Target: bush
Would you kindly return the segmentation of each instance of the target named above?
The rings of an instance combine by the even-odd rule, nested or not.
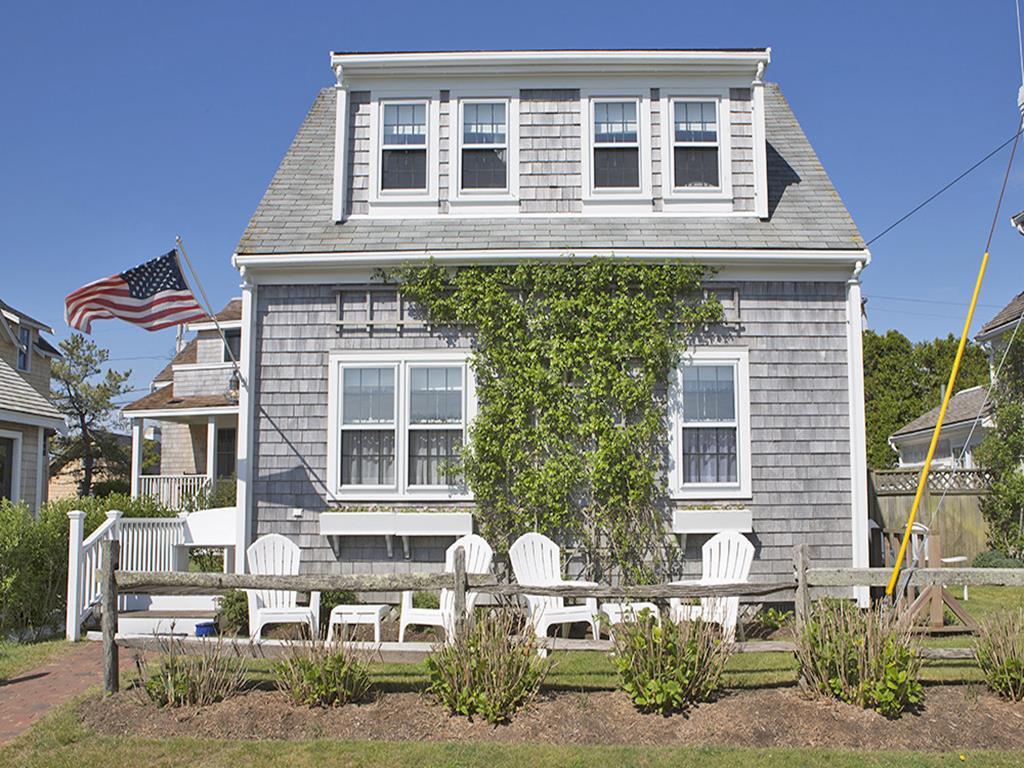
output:
[[[977,642],[975,648],[976,658],[990,689],[1007,699],[1017,702],[1024,700],[1024,608],[1017,611],[999,614],[980,622]]]
[[[345,650],[341,643],[327,644],[320,641],[292,643],[286,657],[275,665],[274,669],[278,687],[289,694],[295,703],[308,706],[337,707],[363,699],[370,690],[371,684],[367,665]]]
[[[496,724],[509,721],[517,711],[526,706],[539,689],[551,667],[551,660],[539,656],[535,638],[530,630],[522,628],[517,616],[510,610],[479,618],[452,636],[450,642],[436,649],[427,660],[430,681],[427,691],[451,713],[470,717],[479,716],[489,723]]]
[[[761,610],[754,616],[747,630],[747,637],[769,638],[781,629],[789,624],[793,617],[793,611],[776,609],[772,606]]]
[[[161,637],[159,641],[161,653],[156,663],[156,672],[150,673],[142,656],[136,656],[135,661],[144,697],[158,706],[164,707],[195,706],[205,706],[224,700],[240,691],[244,682],[244,660],[237,651],[228,649],[220,638],[200,643],[198,654],[185,649],[181,638]]]
[[[976,568],[1024,568],[1024,560],[1010,557],[1000,552],[989,550],[980,553],[976,555],[972,565]]]
[[[417,609],[431,609],[435,610],[439,608],[440,604],[440,597],[438,592],[434,591],[428,591],[422,592],[418,591],[413,593],[412,602],[413,607]]]
[[[225,507],[232,507],[236,505],[237,493],[237,482],[235,477],[216,478],[209,488],[201,490],[183,501],[183,510],[188,512]]]
[[[219,630],[225,634],[234,634],[249,635],[249,619],[247,593],[243,590],[234,590],[224,594],[220,599],[219,606]]]
[[[825,600],[814,604],[806,621],[796,632],[797,655],[803,684],[812,692],[877,711],[888,718],[897,718],[904,710],[914,710],[924,699],[924,690],[919,680],[920,660],[917,655],[911,626],[883,606],[864,612],[852,603],[844,600]]]
[[[710,700],[719,688],[722,674],[732,651],[732,644],[723,641],[721,627],[701,621],[678,624],[666,622],[659,626],[654,617],[645,611],[636,618],[617,625],[613,636],[614,644],[613,662],[619,675],[621,687],[640,710],[665,715],[684,710],[693,704]]]

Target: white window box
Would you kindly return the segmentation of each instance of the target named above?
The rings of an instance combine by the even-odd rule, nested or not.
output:
[[[345,536],[370,536],[381,535],[385,537],[389,558],[393,553],[393,536],[402,536],[405,558],[410,556],[408,536],[448,536],[457,537],[471,533],[473,529],[472,516],[469,512],[389,512],[325,512],[320,514],[319,521],[320,534],[328,537]]]
[[[694,534],[717,533],[725,531],[734,531],[742,533],[752,533],[752,515],[750,510],[745,508],[735,509],[678,509],[673,511],[672,533],[679,534]]]

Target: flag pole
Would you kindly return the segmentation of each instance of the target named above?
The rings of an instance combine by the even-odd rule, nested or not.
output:
[[[225,348],[233,366],[234,372],[239,381],[240,385],[248,389],[248,385],[241,371],[240,365],[227,341],[226,335],[218,320],[201,282],[187,254],[181,236],[176,236],[176,247],[185,261],[189,271],[198,289],[209,314],[224,344]]]

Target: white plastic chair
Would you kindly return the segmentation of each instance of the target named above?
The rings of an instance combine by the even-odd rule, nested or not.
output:
[[[403,591],[401,599],[401,613],[399,633],[399,642],[403,642],[406,629],[409,625],[442,627],[448,639],[452,637],[455,622],[454,593],[451,589],[441,589],[438,609],[414,608],[413,603],[413,591]],[[460,548],[464,549],[466,554],[465,562],[467,574],[486,574],[490,572],[493,558],[493,550],[483,538],[472,533],[455,541],[446,551],[445,566],[445,573],[453,573],[455,552]],[[466,611],[471,615],[480,593],[466,592]]]
[[[746,537],[737,532],[727,531],[715,535],[702,546],[702,575],[698,583],[702,585],[726,583],[747,582],[754,554],[754,547]],[[680,599],[670,599],[670,617],[673,622],[701,620],[721,624],[727,641],[734,640],[738,617],[739,597],[700,598],[700,605],[684,605]],[[676,584],[695,583],[683,581]]]
[[[295,623],[307,625],[312,638],[318,637],[320,592],[310,592],[310,602],[308,606],[298,606],[298,593],[294,591],[272,590],[246,590],[248,598],[250,634],[254,640],[260,640],[263,627],[268,624]],[[267,575],[297,575],[299,571],[301,551],[298,545],[280,534],[269,534],[259,538],[245,551],[249,573]]]
[[[509,555],[516,580],[522,586],[552,586],[561,584],[583,586],[597,586],[596,582],[582,581],[567,581],[562,578],[560,548],[547,537],[534,531],[521,536],[510,546]],[[595,639],[600,639],[600,623],[597,598],[587,598],[583,605],[565,606],[564,598],[525,594],[529,617],[538,638],[545,637],[551,624],[589,623]]]

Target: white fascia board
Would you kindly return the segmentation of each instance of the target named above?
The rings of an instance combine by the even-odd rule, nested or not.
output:
[[[987,342],[1006,333],[1019,323],[1024,323],[1024,321],[1019,316],[986,332],[980,332],[974,336],[974,340],[979,343]]]
[[[906,442],[916,442],[918,438],[930,438],[934,432],[934,426],[910,432],[891,435],[887,440],[894,448],[899,444]],[[953,422],[944,422],[939,436],[949,438],[960,432],[969,432],[972,425],[978,420],[974,418]],[[984,415],[978,423],[984,428],[992,425],[991,419]]]
[[[203,322],[190,323],[186,325],[186,329],[190,332],[217,330],[218,324],[211,321],[201,321]],[[237,320],[233,321],[219,321],[219,327],[224,330],[235,329],[240,329],[242,326],[242,320]]]
[[[172,420],[176,417],[187,417],[238,414],[238,405],[234,406],[215,406],[196,408],[164,409],[138,410],[122,410],[122,416],[127,419],[145,419]]]
[[[64,419],[59,417],[50,417],[5,409],[0,409],[0,421],[4,421],[14,423],[31,426],[41,427],[56,431],[61,434],[66,434],[66,425]]]

